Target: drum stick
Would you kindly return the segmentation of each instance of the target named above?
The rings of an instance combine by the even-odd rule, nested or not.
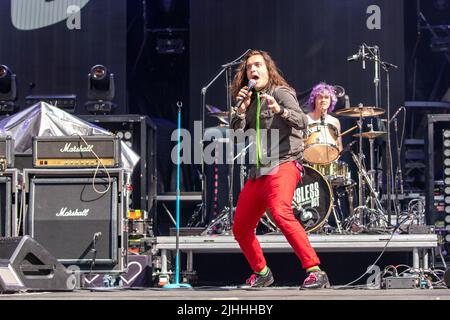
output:
[[[356,125],[355,126],[347,130],[339,135],[339,137],[343,136],[348,133],[352,131],[357,128],[359,127]]]

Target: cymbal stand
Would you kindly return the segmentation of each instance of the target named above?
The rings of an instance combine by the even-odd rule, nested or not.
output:
[[[374,158],[374,138],[369,138],[369,144],[370,162],[370,166],[369,175],[371,179],[372,184],[372,188],[375,189],[375,177]],[[373,197],[371,197],[370,200],[370,208],[373,209],[375,208],[375,202]],[[373,124],[368,124],[369,128],[370,126],[370,131],[373,131]],[[377,193],[375,197],[378,197]]]
[[[362,127],[363,123],[362,116],[362,110],[363,106],[361,103],[357,106],[360,110],[360,115],[358,121],[357,119],[357,123],[359,130],[359,148],[358,159],[358,163],[361,164],[363,163],[363,157],[364,157],[362,149]],[[355,210],[364,206],[364,191],[363,193],[364,188],[364,184],[363,177],[361,171],[362,170],[358,170],[358,187],[359,185],[358,192],[358,208],[355,208]],[[360,217],[361,219],[360,223],[363,223],[363,217],[362,213]]]
[[[342,227],[340,217],[338,217],[338,212],[337,214],[336,206],[333,206],[333,214],[335,221],[337,229],[339,234],[342,234]],[[337,195],[337,199],[336,200],[339,207],[340,208],[341,208],[340,197],[341,196]]]
[[[370,154],[371,176],[368,175],[363,165],[364,157],[362,147],[362,128],[363,124],[362,115],[363,104],[359,104],[360,114],[357,124],[359,129],[359,151],[358,156],[351,152],[354,161],[358,168],[358,205],[354,210],[355,213],[351,219],[353,220],[358,219],[357,223],[363,228],[375,225],[379,222],[380,218],[379,212],[384,213],[373,184],[374,179],[373,172],[374,165],[373,148],[373,139],[371,139]],[[365,204],[365,186],[367,185],[370,191],[370,197],[371,205],[370,210]],[[369,225],[365,227],[366,219],[365,212],[370,212],[371,214],[376,213],[375,218],[369,217]],[[375,205],[377,205],[378,209],[375,209]]]
[[[373,186],[371,179],[364,168],[361,161],[359,157],[354,154],[351,150],[350,152],[355,163],[357,165],[359,174],[364,178],[369,189],[371,197],[373,198],[377,208],[372,210],[368,210],[367,206],[363,205],[358,206],[354,211],[358,211],[359,217],[359,221],[363,227],[365,220],[364,211],[366,210],[370,212],[371,214],[375,214],[375,218],[369,217],[369,226],[366,227],[370,229],[371,226],[377,226],[375,225],[382,226],[379,220],[383,220],[388,224],[389,224],[385,217],[385,213],[383,209],[382,205]],[[385,227],[388,225],[382,225]]]

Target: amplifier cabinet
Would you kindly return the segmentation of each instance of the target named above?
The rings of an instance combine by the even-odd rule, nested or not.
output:
[[[89,169],[40,169],[28,170],[24,169],[24,174],[27,197],[27,215],[25,232],[41,244],[64,265],[76,265],[82,270],[92,270],[98,272],[122,272],[126,266],[127,244],[127,236],[125,224],[126,214],[124,196],[124,169],[108,169],[109,176],[102,172],[94,175],[95,170]]]
[[[0,173],[0,236],[4,237],[15,236],[17,235],[17,230],[18,206],[20,197],[18,188],[19,184],[20,175],[18,169],[7,169]]]

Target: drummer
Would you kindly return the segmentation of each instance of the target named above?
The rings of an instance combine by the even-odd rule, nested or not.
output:
[[[310,111],[307,115],[309,125],[315,123],[330,124],[337,128],[337,132],[338,138],[336,143],[340,153],[343,148],[342,143],[341,132],[341,128],[339,120],[329,114],[334,108],[337,102],[337,98],[335,94],[334,87],[323,82],[322,82],[313,87],[309,99],[308,104]]]

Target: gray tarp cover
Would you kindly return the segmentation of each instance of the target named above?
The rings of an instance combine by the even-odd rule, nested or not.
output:
[[[14,150],[16,154],[31,154],[32,150],[32,138],[35,136],[63,136],[80,135],[84,136],[107,135],[113,135],[109,131],[79,118],[60,109],[44,102],[40,102],[22,111],[0,120],[0,135],[10,135],[14,140]],[[122,167],[127,171],[132,172],[140,157],[129,147],[121,140],[121,155]]]

